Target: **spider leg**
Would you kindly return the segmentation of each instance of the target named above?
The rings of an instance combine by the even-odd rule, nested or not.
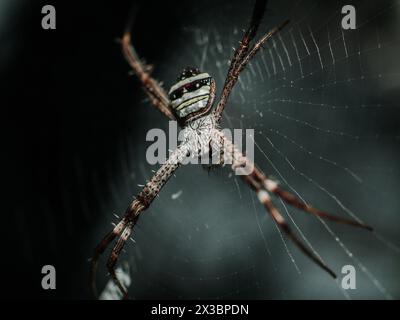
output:
[[[235,50],[234,55],[230,63],[227,77],[224,84],[223,91],[224,91],[238,64],[240,63],[247,52],[248,52],[249,44],[254,37],[257,31],[265,10],[267,1],[265,0],[257,0],[255,4],[253,9],[252,18],[250,24],[248,28],[244,34],[241,41],[239,43],[239,47]]]
[[[336,274],[316,255],[308,248],[292,230],[284,218],[279,212],[277,208],[273,205],[272,201],[268,193],[258,181],[254,179],[253,175],[241,175],[242,179],[256,192],[259,200],[264,206],[274,221],[278,226],[292,241],[300,250],[314,262],[323,269],[327,272],[334,278],[336,278]]]
[[[330,274],[333,278],[337,277],[335,273],[317,256],[308,248],[306,246],[292,230],[287,223],[283,217],[276,208],[273,204],[267,191],[261,189],[257,191],[257,195],[260,201],[268,211],[270,215],[277,224],[281,229],[298,247],[302,252],[323,269]]]
[[[124,218],[105,236],[97,246],[94,251],[93,257],[92,257],[91,261],[90,278],[92,291],[95,297],[98,296],[96,284],[95,277],[97,271],[98,261],[100,257],[108,246],[116,237],[120,235],[122,231],[125,227],[127,222],[125,218]]]
[[[113,230],[106,235],[95,249],[91,264],[90,277],[92,290],[95,297],[97,297],[97,291],[95,277],[99,258],[105,250],[115,238],[119,237],[112,250],[107,262],[107,268],[114,282],[122,292],[125,298],[127,297],[127,291],[118,278],[115,272],[115,267],[120,253],[126,241],[129,237],[135,224],[137,223],[140,213],[149,207],[151,203],[159,193],[161,189],[181,164],[188,154],[186,145],[180,145],[171,155],[164,165],[162,165],[131,204],[127,208],[124,216],[119,223],[115,226]]]
[[[116,275],[115,268],[119,255],[131,233],[133,228],[136,223],[138,219],[139,215],[138,214],[135,218],[128,223],[122,234],[114,246],[107,262],[107,267],[110,274],[115,284],[116,284],[123,294],[124,298],[128,298],[128,294],[127,290]]]
[[[218,119],[220,119],[224,108],[231,92],[238,79],[241,72],[245,66],[268,39],[281,30],[288,22],[288,20],[284,22],[281,26],[273,29],[265,35],[250,49],[249,48],[250,43],[253,39],[257,31],[265,10],[267,1],[265,0],[257,0],[254,7],[251,22],[240,43],[238,48],[236,49],[228,70],[227,77],[224,84],[219,102],[214,113]]]
[[[371,228],[358,222],[338,217],[332,215],[316,209],[304,203],[299,199],[293,195],[279,188],[276,182],[270,179],[247,158],[233,144],[220,130],[215,130],[215,137],[224,137],[224,145],[226,158],[232,165],[232,169],[236,170],[240,169],[250,163],[254,169],[250,174],[241,175],[241,178],[256,192],[259,199],[275,222],[286,235],[297,245],[299,249],[318,265],[335,278],[337,277],[334,272],[298,238],[298,236],[294,233],[285,220],[273,204],[268,192],[273,193],[291,205],[301,209],[311,214],[338,222],[349,224],[367,229]]]
[[[283,200],[290,205],[306,212],[312,215],[339,223],[346,224],[366,229],[372,232],[373,228],[369,226],[355,220],[343,218],[323,211],[315,208],[312,206],[306,203],[293,194],[284,190],[280,188],[277,182],[269,178],[259,169],[255,167],[252,173],[253,177],[262,185],[264,189],[274,194]]]
[[[155,79],[151,77],[151,72],[152,66],[148,65],[141,61],[131,43],[131,36],[130,32],[131,22],[129,22],[121,40],[121,48],[124,56],[127,61],[131,67],[134,73],[138,78],[141,83],[143,88],[147,95],[153,105],[165,115],[172,120],[175,120],[175,117],[171,109],[170,105],[170,101],[167,94],[160,84]]]
[[[348,219],[331,214],[313,207],[293,194],[282,189],[277,182],[270,178],[256,166],[252,163],[253,170],[250,174],[253,180],[257,182],[259,186],[265,190],[274,194],[290,205],[312,215],[339,223],[345,224],[365,229],[372,232],[373,228],[361,222],[352,219]],[[232,142],[223,135],[223,133],[217,133],[223,138],[229,149],[228,153],[233,160],[231,160],[235,169],[245,164],[250,162],[233,144]]]
[[[247,64],[255,55],[269,39],[270,39],[276,34],[282,30],[289,22],[289,20],[285,20],[280,26],[274,28],[263,36],[261,39],[256,42],[243,58],[237,68],[237,77]]]

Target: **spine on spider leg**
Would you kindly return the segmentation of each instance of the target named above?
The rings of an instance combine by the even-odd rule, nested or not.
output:
[[[249,45],[252,40],[257,32],[259,26],[263,16],[266,8],[267,2],[266,0],[257,0],[254,6],[251,20],[250,24],[248,28],[245,32],[242,39],[239,43],[239,47],[235,51],[234,55],[231,61],[227,76],[225,82],[224,87],[227,86],[237,65],[241,61],[248,51]]]
[[[130,34],[127,30],[123,36],[121,40],[122,51],[125,58],[140,81],[144,90],[150,99],[153,105],[154,105],[164,114],[171,119],[176,119],[169,107],[170,102],[166,93],[162,87],[161,84],[151,77],[152,66],[145,63],[146,62],[141,61],[131,43],[131,38]]]
[[[236,71],[237,73],[235,78],[242,72],[245,67],[256,54],[268,40],[272,38],[275,34],[279,33],[287,24],[289,24],[290,20],[286,19],[280,26],[274,28],[266,34],[259,40],[258,40],[242,60]]]
[[[162,165],[153,176],[146,184],[143,189],[132,203],[127,209],[127,213],[133,213],[137,215],[142,211],[149,207],[151,203],[158,194],[162,188],[173,174],[178,168],[187,154],[185,146],[180,146],[175,150],[165,164]]]
[[[215,139],[220,144],[216,147],[222,147],[223,154],[225,163],[230,163],[233,170],[242,176],[246,176],[251,175],[254,170],[255,166],[253,162],[247,157],[234,145],[232,141],[225,136],[221,131],[215,129]]]

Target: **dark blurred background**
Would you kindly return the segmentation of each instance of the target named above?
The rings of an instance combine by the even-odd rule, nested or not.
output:
[[[213,74],[221,89],[229,58],[250,18],[253,1],[49,1],[2,1],[0,5],[0,77],[3,90],[4,164],[2,229],[4,234],[2,267],[4,280],[3,293],[7,298],[91,298],[88,283],[89,259],[95,246],[116,220],[112,213],[120,214],[156,168],[146,163],[146,132],[152,128],[168,129],[167,120],[147,102],[137,80],[131,76],[115,39],[121,36],[132,9],[136,12],[133,27],[133,41],[140,56],[155,65],[154,76],[170,88],[183,66],[196,65]],[[273,175],[290,191],[289,185],[317,207],[345,216],[353,213],[376,229],[376,234],[329,223],[330,232],[318,221],[298,211],[276,203],[290,223],[293,219],[314,248],[339,275],[342,265],[353,264],[357,271],[357,289],[349,292],[351,298],[381,299],[400,296],[399,276],[400,258],[399,211],[399,77],[399,1],[354,1],[357,12],[357,30],[342,31],[340,25],[342,1],[270,1],[259,33],[265,32],[288,17],[292,22],[278,39],[259,54],[237,84],[222,125],[231,128],[254,128],[256,132],[256,161],[264,171]],[[132,278],[130,293],[134,298],[187,298],[342,299],[348,297],[340,289],[340,283],[333,280],[305,257],[288,241],[283,242],[280,234],[248,188],[224,168],[209,173],[199,166],[184,166],[170,181],[140,222],[121,259],[129,264]],[[41,290],[41,267],[46,264],[55,265],[57,272],[57,290]],[[57,14],[57,30],[43,30],[41,9],[44,4],[54,4]],[[99,266],[99,287],[103,288],[107,279],[104,257]]]

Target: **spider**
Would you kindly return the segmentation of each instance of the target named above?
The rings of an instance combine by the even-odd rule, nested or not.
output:
[[[191,67],[185,68],[180,75],[176,84],[171,87],[168,95],[157,81],[150,74],[151,67],[141,61],[131,43],[129,24],[120,42],[123,54],[135,74],[138,78],[152,105],[160,111],[171,120],[177,121],[184,132],[185,139],[170,155],[166,162],[162,165],[137,196],[128,206],[124,215],[117,225],[105,236],[95,249],[91,262],[91,282],[93,293],[97,296],[95,276],[99,258],[109,245],[116,240],[107,262],[107,266],[110,276],[126,298],[128,292],[116,275],[115,268],[119,255],[139,218],[140,214],[147,209],[169,179],[187,157],[199,157],[210,152],[212,148],[223,146],[221,151],[229,162],[233,170],[242,170],[245,166],[250,164],[253,169],[249,174],[239,175],[242,179],[257,195],[259,200],[274,221],[302,252],[333,277],[337,275],[315,254],[308,248],[292,230],[283,217],[274,205],[271,198],[271,194],[281,199],[290,205],[314,216],[370,230],[373,229],[362,223],[333,215],[317,209],[303,201],[294,195],[282,189],[278,183],[263,172],[228,139],[219,128],[222,113],[232,90],[238,79],[240,74],[249,62],[269,39],[279,32],[288,24],[289,20],[284,21],[279,27],[275,27],[254,43],[254,39],[266,8],[266,0],[256,0],[249,27],[245,32],[231,60],[219,101],[214,109],[216,87],[214,79],[207,73]]]

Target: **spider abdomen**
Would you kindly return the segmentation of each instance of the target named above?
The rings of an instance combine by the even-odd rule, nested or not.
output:
[[[187,123],[208,113],[211,109],[215,94],[215,83],[211,76],[207,73],[201,73],[197,68],[185,68],[178,79],[178,82],[172,86],[169,92],[169,96],[171,100],[171,106],[177,118],[183,123]]]

